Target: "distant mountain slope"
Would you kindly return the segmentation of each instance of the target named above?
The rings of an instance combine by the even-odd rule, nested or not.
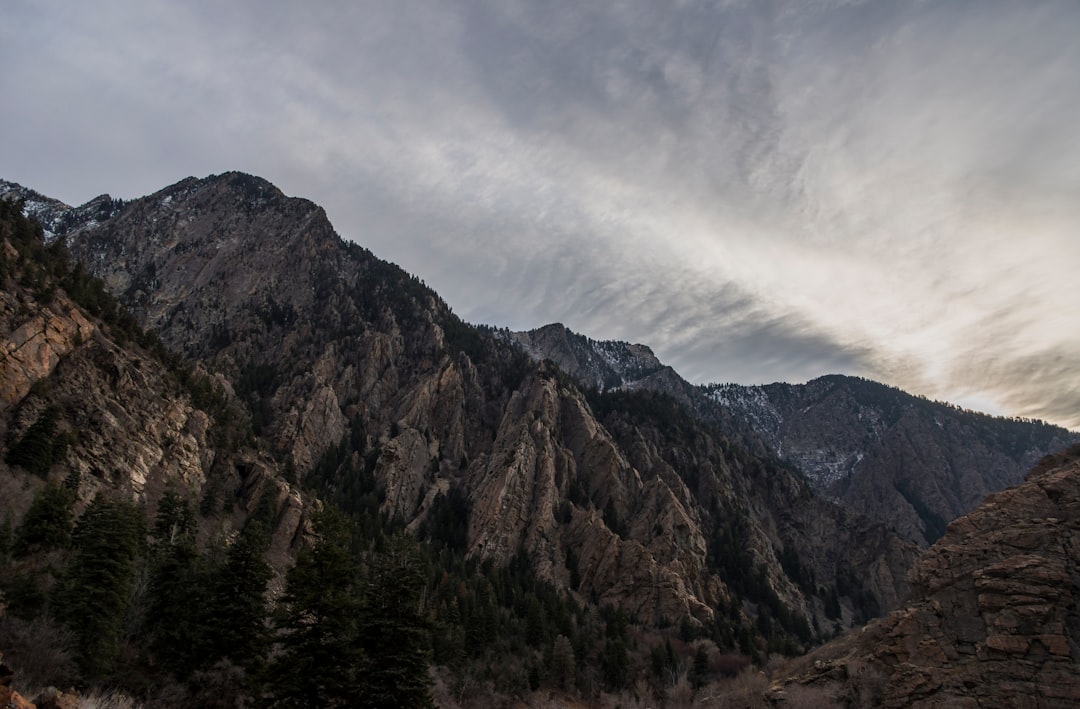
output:
[[[915,397],[897,389],[862,379],[835,375],[819,378],[804,385],[777,384],[754,387],[727,385],[706,387],[706,395],[733,414],[750,422],[773,452],[796,465],[818,490],[858,511],[883,520],[923,545],[937,540],[951,520],[974,509],[985,496],[1019,482],[1027,469],[1043,456],[1080,440],[1079,435],[1049,424],[994,417]]]
[[[59,234],[101,219],[108,219],[123,203],[118,200],[113,200],[106,195],[100,196],[79,207],[74,208],[56,199],[46,196],[17,184],[0,179],[0,199],[12,197],[23,200],[25,215],[41,223],[47,242]]]
[[[188,180],[122,205],[99,199],[102,219],[79,221],[62,235],[76,256],[167,344],[228,379],[237,397],[249,407],[257,435],[304,483],[318,483],[344,507],[375,504],[421,535],[447,513],[447,499],[464,500],[455,513],[467,519],[463,548],[472,557],[504,566],[523,556],[536,575],[584,603],[618,606],[651,624],[691,617],[728,648],[737,640],[746,652],[805,644],[899,602],[914,550],[879,524],[817,498],[797,474],[718,436],[711,424],[691,417],[676,400],[650,392],[585,395],[556,365],[533,363],[491,331],[462,324],[439,297],[414,277],[338,237],[320,208],[305,200],[286,197],[269,183],[249,175],[229,174]],[[601,381],[643,376],[651,380],[673,375],[666,367],[655,371],[646,348],[611,348],[590,361]]]
[[[560,324],[511,335],[534,358],[550,358],[585,384],[605,388],[644,389],[669,393],[705,420],[719,424],[726,434],[760,455],[774,455],[796,466],[818,492],[874,519],[883,520],[923,547],[938,538],[949,521],[973,509],[986,495],[1018,482],[1035,461],[1080,439],[1080,435],[1045,423],[993,417],[914,397],[898,389],[859,378],[831,375],[800,385],[782,384],[747,386],[732,384],[693,386],[660,362],[647,347],[619,342],[598,342],[571,332]]]
[[[943,537],[920,558],[913,569],[914,595],[902,608],[801,658],[774,691],[781,697],[784,685],[809,684],[826,687],[849,706],[909,707],[1002,706],[1069,707],[1080,705],[1080,500],[1080,446],[1066,454],[1050,457],[1017,486],[991,496],[973,512],[952,523]]]

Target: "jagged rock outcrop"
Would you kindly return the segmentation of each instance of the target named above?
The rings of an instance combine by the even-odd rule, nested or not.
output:
[[[304,520],[292,490],[280,480],[280,464],[264,453],[227,437],[225,424],[197,405],[178,371],[172,371],[159,355],[132,340],[131,333],[90,313],[64,290],[60,255],[32,252],[43,247],[38,243],[21,243],[21,257],[11,240],[1,238],[5,270],[0,286],[0,434],[6,451],[0,464],[0,516],[17,526],[35,492],[48,482],[62,483],[76,491],[76,514],[101,491],[146,503],[150,515],[167,486],[197,504],[213,487],[221,500],[237,500],[237,517],[218,519],[218,529],[204,533],[226,535],[243,523],[246,514],[253,510],[269,480],[286,488],[275,498],[278,514],[273,531],[274,565],[281,572],[290,564]],[[40,440],[15,463],[9,453],[37,427]],[[207,388],[226,392],[228,387],[207,383]],[[56,262],[36,263],[36,258],[54,258]],[[204,373],[190,376],[213,380]]]
[[[1020,485],[991,496],[976,510],[950,524],[944,537],[921,557],[912,571],[913,596],[903,607],[864,628],[816,651],[800,662],[786,682],[828,686],[842,699],[855,706],[909,707],[1008,706],[1065,707],[1080,704],[1080,529],[1080,447],[1069,454],[1050,459]]]
[[[496,333],[463,324],[423,283],[336,235],[321,209],[249,175],[233,174],[186,180],[153,195],[122,204],[99,198],[90,218],[68,219],[59,234],[89,271],[105,280],[143,326],[157,329],[163,342],[197,361],[233,402],[247,406],[255,432],[276,459],[232,457],[229,489],[243,495],[246,510],[278,478],[266,472],[282,461],[301,479],[314,473],[333,490],[353,484],[354,496],[378,497],[380,509],[418,532],[441,494],[463,489],[471,507],[466,551],[471,557],[503,563],[523,553],[538,576],[586,601],[617,604],[653,621],[717,617],[717,609],[749,627],[764,608],[785,627],[769,635],[798,635],[803,643],[891,604],[902,595],[913,550],[885,529],[818,499],[794,471],[758,457],[720,434],[706,417],[686,418],[699,393],[642,346],[596,343],[552,328],[546,341],[562,343],[564,354],[556,360],[601,390],[632,384],[645,398],[589,398],[555,365],[533,363]],[[649,412],[651,391],[666,392],[674,409]],[[155,450],[144,452],[146,486],[155,476]],[[293,511],[286,488],[279,489],[279,505]]]
[[[647,346],[616,341],[598,341],[573,332],[561,324],[555,323],[530,331],[508,333],[509,339],[518,344],[535,359],[550,359],[562,370],[587,386],[604,389],[630,385],[665,367]]]
[[[642,389],[670,395],[701,418],[719,425],[725,434],[756,454],[777,456],[799,468],[819,493],[875,520],[881,520],[923,547],[938,538],[950,520],[974,509],[985,496],[1021,481],[1024,472],[1044,455],[1080,440],[1080,434],[1038,422],[996,418],[915,397],[891,387],[858,378],[831,375],[801,385],[779,384],[748,386],[730,384],[695,387],[657,359],[647,347],[612,341],[596,341],[554,324],[534,330],[506,335],[534,359],[550,359],[583,384],[604,389]]]
[[[0,327],[6,334],[0,354],[0,412],[4,411],[20,401],[29,393],[34,383],[48,376],[63,358],[94,333],[95,328],[64,294],[57,297],[38,314],[29,318],[25,317],[27,305],[12,294],[0,292]]]

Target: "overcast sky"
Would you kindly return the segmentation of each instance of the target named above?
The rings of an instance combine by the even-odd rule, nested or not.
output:
[[[147,194],[183,178],[242,169],[325,207],[339,233],[420,276],[468,320],[525,329],[556,321],[595,338],[641,341],[693,381],[797,382],[830,372],[857,374],[992,413],[1036,417],[1080,427],[1080,2],[1025,0],[717,0],[381,0],[377,2],[5,0],[0,36],[0,175],[75,205],[104,192],[126,199]]]

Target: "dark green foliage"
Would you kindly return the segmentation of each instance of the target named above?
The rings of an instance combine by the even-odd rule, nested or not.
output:
[[[875,596],[866,589],[852,570],[846,566],[841,566],[836,572],[836,591],[839,596],[846,596],[851,600],[857,612],[857,620],[863,622],[880,615],[880,608]]]
[[[15,534],[13,549],[16,556],[24,556],[36,552],[67,548],[71,541],[72,521],[72,508],[75,498],[74,493],[66,487],[55,485],[47,485],[36,495]]]
[[[436,496],[431,509],[420,528],[419,537],[428,541],[435,552],[445,548],[455,553],[463,554],[466,550],[470,505],[467,494],[461,485],[452,485],[445,494],[441,493]]]
[[[663,646],[654,646],[650,653],[651,667],[654,677],[662,684],[670,683],[679,673],[679,663],[669,639],[668,638]]]
[[[195,519],[189,503],[172,490],[168,490],[160,501],[152,532],[153,542],[150,568],[148,608],[146,620],[150,649],[155,659],[178,676],[185,677],[201,663],[201,656],[206,647],[208,633],[199,615],[207,608],[207,580],[195,542]]]
[[[333,504],[346,513],[359,528],[363,536],[376,540],[389,531],[394,523],[386,519],[380,508],[385,496],[383,487],[376,481],[374,473],[380,450],[376,447],[360,456],[363,435],[358,422],[354,422],[351,436],[343,439],[339,444],[328,449],[306,478],[310,488],[322,499]]]
[[[391,539],[385,551],[373,556],[363,589],[363,607],[359,617],[361,644],[365,654],[363,669],[364,680],[362,705],[375,708],[432,707],[428,669],[430,653],[430,626],[421,606],[425,583],[423,564],[415,541],[408,537],[398,536]]]
[[[604,631],[604,643],[599,658],[602,679],[607,688],[613,691],[623,688],[630,682],[630,669],[628,651],[628,640],[627,629],[629,620],[626,614],[620,609],[605,607],[601,612],[606,619]]]
[[[350,535],[344,518],[333,508],[327,507],[315,518],[314,527],[318,540],[314,547],[302,550],[288,573],[286,591],[280,602],[275,620],[280,652],[271,666],[268,674],[273,706],[302,707],[347,707],[363,705],[362,686],[368,679],[360,673],[363,657],[357,624],[360,611],[357,560],[350,548]]]
[[[60,415],[60,408],[52,405],[46,407],[18,442],[10,448],[5,460],[9,465],[19,466],[40,477],[46,477],[53,464],[62,457],[67,448],[68,440],[63,434],[57,435],[56,430]]]
[[[266,624],[267,612],[266,586],[272,575],[272,570],[263,558],[269,536],[259,523],[248,524],[227,551],[225,562],[218,571],[209,595],[205,620],[206,626],[214,631],[204,658],[206,665],[224,659],[249,670],[258,668],[269,647],[270,637]]]
[[[272,397],[278,386],[279,372],[274,364],[252,362],[242,370],[235,384],[236,394],[248,404],[252,419],[252,426],[255,434],[259,435],[263,428],[271,423],[273,416]]]
[[[806,594],[813,595],[816,585],[815,578],[812,570],[803,565],[793,544],[787,543],[782,546],[778,558],[782,567],[789,578],[796,582]]]
[[[125,616],[131,604],[138,559],[144,543],[145,523],[141,508],[125,500],[111,500],[100,494],[81,516],[72,537],[72,558],[54,600],[56,615],[75,633],[79,667],[87,677],[98,678],[106,676],[115,668],[119,655]]]
[[[615,691],[625,687],[629,681],[629,661],[625,638],[618,636],[607,635],[601,656],[601,668],[605,684],[610,690]]]

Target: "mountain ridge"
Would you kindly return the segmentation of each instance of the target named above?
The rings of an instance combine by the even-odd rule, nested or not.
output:
[[[823,375],[804,384],[739,385],[727,384],[692,385],[658,360],[647,347],[619,342],[597,342],[556,324],[510,336],[534,357],[552,359],[587,386],[600,381],[606,387],[662,391],[683,402],[705,420],[716,422],[730,436],[760,454],[773,455],[796,466],[818,492],[875,519],[883,519],[924,547],[938,537],[948,522],[973,509],[988,494],[1019,482],[1024,474],[1041,456],[1080,440],[1080,434],[1042,422],[991,416],[908,394],[901,389],[862,378],[843,375]],[[596,365],[604,362],[604,350],[614,350],[626,358],[633,348],[644,348],[649,366],[625,370],[629,376]],[[920,460],[919,447],[933,450],[929,460]],[[907,461],[894,461],[901,453]]]
[[[417,278],[339,236],[317,204],[286,195],[266,181],[241,172],[187,179],[145,197],[119,203],[105,196],[56,215],[55,249],[67,244],[82,269],[102,279],[143,328],[191,362],[219,398],[236,411],[250,454],[220,457],[212,475],[242,502],[235,519],[254,513],[265,491],[278,491],[268,513],[285,526],[276,547],[281,566],[302,546],[313,493],[371,525],[398,524],[434,546],[460,554],[461,568],[525,569],[561,597],[593,609],[615,609],[654,633],[679,623],[687,636],[759,659],[767,653],[797,652],[902,604],[917,548],[877,519],[824,498],[733,406],[723,406],[665,365],[646,346],[597,342],[553,324],[536,335],[469,326]],[[432,614],[444,628],[462,621],[461,597],[434,586]],[[24,405],[31,389],[54,376],[51,371],[27,377],[11,401]],[[54,475],[90,456],[87,447],[76,447]],[[29,413],[15,423],[22,438],[33,422]],[[520,607],[501,616],[510,628],[519,622]],[[171,472],[158,470],[157,492]],[[207,483],[189,475],[197,494]],[[109,484],[108,470],[92,476]]]
[[[200,179],[189,178],[145,197],[122,203],[108,219],[83,222],[62,235],[77,258],[108,285],[144,325],[158,331],[164,343],[227,377],[253,412],[258,434],[304,478],[345,439],[357,442],[329,476],[345,476],[361,455],[372,459],[371,473],[385,491],[382,509],[418,529],[441,495],[463,485],[471,499],[469,552],[504,564],[523,548],[545,581],[627,607],[652,607],[651,617],[711,619],[716,603],[731,604],[732,591],[715,581],[719,560],[708,554],[708,541],[725,498],[753,548],[747,564],[763,564],[779,602],[831,629],[817,585],[793,581],[780,563],[781,548],[805,554],[817,580],[828,586],[841,566],[860,588],[844,599],[844,623],[897,602],[904,592],[903,570],[912,553],[884,541],[875,553],[890,556],[880,574],[850,569],[843,548],[852,542],[837,517],[837,529],[808,533],[821,517],[839,514],[813,501],[794,479],[767,490],[762,480],[745,484],[738,468],[770,469],[718,439],[715,452],[672,466],[663,443],[631,465],[625,451],[646,430],[663,441],[662,423],[646,415],[630,426],[631,435],[619,445],[561,372],[519,362],[490,332],[465,326],[439,297],[407,273],[340,239],[319,207],[305,200],[288,198],[266,181],[236,172]],[[570,583],[568,550],[590,544],[617,550],[624,566],[607,567],[604,557],[577,557],[579,589]],[[509,501],[543,495],[550,501],[507,518],[501,511]],[[694,465],[712,488],[687,488],[682,465]],[[649,509],[654,523],[622,530],[618,521],[633,519]],[[801,511],[785,522],[772,521],[768,510],[794,506]],[[608,596],[618,576],[642,579]],[[660,577],[665,596],[659,603],[649,590]],[[713,436],[704,427],[687,420],[702,441]],[[645,374],[632,357],[624,374]],[[635,359],[652,356],[643,348],[634,350]],[[820,555],[812,550],[820,543],[832,550]],[[574,411],[572,429],[560,423]],[[872,553],[858,564],[875,564]],[[766,594],[765,586],[742,589]],[[648,376],[664,377],[663,367]]]

